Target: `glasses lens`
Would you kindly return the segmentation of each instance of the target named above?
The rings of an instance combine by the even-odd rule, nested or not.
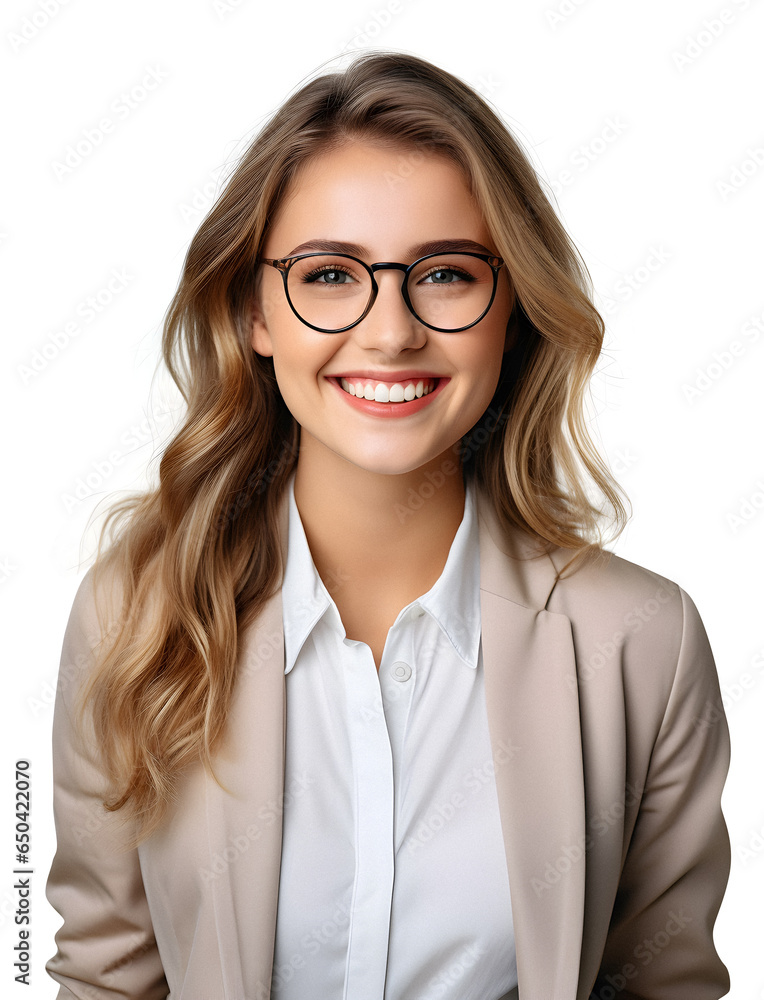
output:
[[[443,330],[454,330],[474,324],[483,314],[491,301],[494,285],[493,270],[487,262],[471,255],[459,253],[448,253],[427,258],[418,264],[409,275],[408,290],[413,309],[422,321]]]
[[[473,325],[488,308],[494,288],[494,272],[485,260],[463,253],[448,253],[427,258],[418,264],[408,276],[408,293],[414,312],[420,320],[442,330],[456,330]],[[288,271],[288,294],[293,307],[303,321],[324,331],[336,331],[352,325],[364,314],[372,294],[370,273],[354,258],[340,254],[316,254],[295,260]]]
[[[372,287],[369,273],[354,259],[340,254],[307,256],[294,262],[288,272],[288,293],[294,308],[303,321],[325,330],[339,330],[354,323],[361,317],[371,297]]]

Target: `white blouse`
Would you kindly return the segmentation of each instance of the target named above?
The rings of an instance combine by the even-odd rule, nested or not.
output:
[[[368,644],[347,638],[336,606],[315,568],[294,498],[293,479],[289,486],[288,556],[283,587],[287,713],[287,737],[283,838],[274,965],[271,997],[280,1000],[436,1000],[496,1000],[518,984],[510,892],[494,773],[485,702],[480,633],[478,529],[472,487],[467,483],[464,514],[440,578],[427,593],[401,610],[387,636],[378,674]]]

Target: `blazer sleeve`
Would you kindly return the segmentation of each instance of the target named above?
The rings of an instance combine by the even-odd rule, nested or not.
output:
[[[100,637],[90,569],[79,586],[64,635],[53,719],[53,760],[54,814],[57,845],[46,887],[47,898],[65,921],[56,935],[57,953],[45,964],[49,975],[60,984],[57,1000],[115,1000],[119,998],[159,999],[168,997],[169,990],[156,944],[142,878],[137,850],[125,846],[132,829],[120,814],[106,811],[101,804],[106,786],[90,730],[79,732],[73,723],[77,692],[94,662],[94,648]]]
[[[721,796],[730,761],[730,741],[714,659],[702,621],[691,598],[679,587],[682,605],[683,625],[675,676],[648,767],[641,803],[624,863],[602,962],[591,1000],[614,994],[621,1000],[717,1000],[729,992],[729,975],[714,946],[713,927],[728,881],[731,857],[729,836],[721,808]]]

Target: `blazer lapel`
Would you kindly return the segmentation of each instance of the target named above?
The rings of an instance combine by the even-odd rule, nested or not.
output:
[[[505,840],[517,954],[519,998],[553,997],[557,1000],[576,1000],[584,914],[585,858],[585,801],[576,669],[571,623],[567,616],[543,610],[555,582],[555,568],[547,556],[528,558],[532,550],[520,532],[504,533],[487,495],[478,494],[480,543],[482,640],[488,723],[494,755],[497,792]]]
[[[520,1000],[542,996],[576,1000],[584,915],[585,833],[584,787],[575,659],[570,619],[543,609],[555,582],[555,568],[547,556],[529,560],[527,541],[520,532],[504,533],[486,495],[478,491],[481,581],[482,639],[488,721],[494,757],[497,792],[504,833],[516,943]],[[237,684],[226,741],[216,759],[215,770],[228,793],[209,778],[206,783],[209,852],[216,876],[211,882],[222,979],[228,997],[268,997],[274,951],[281,852],[286,742],[286,711],[282,606],[280,590],[268,602],[255,623],[242,634]],[[288,509],[285,501],[280,507],[282,552],[286,559]]]

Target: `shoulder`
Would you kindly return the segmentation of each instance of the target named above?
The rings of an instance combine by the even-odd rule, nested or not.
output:
[[[659,648],[662,654],[677,654],[684,634],[696,633],[705,635],[698,611],[688,593],[675,581],[649,568],[619,556],[609,550],[592,548],[584,558],[577,558],[579,549],[559,547],[546,551],[538,538],[516,526],[508,526],[500,521],[488,497],[478,491],[478,510],[481,527],[481,586],[533,611],[562,614],[569,618],[577,645],[599,640],[620,646],[629,643]]]
[[[695,602],[677,582],[649,568],[605,550],[600,550],[578,568],[558,578],[552,587],[546,607],[550,611],[566,614],[580,628],[614,634],[620,641],[640,637],[662,646],[664,650],[677,652],[684,634],[689,631],[704,630]],[[570,550],[555,549],[548,556],[558,574],[574,553]]]
[[[673,692],[674,698],[685,696],[694,688],[706,691],[704,697],[715,699],[718,682],[714,660],[704,625],[694,601],[684,589],[674,581],[646,567],[604,550],[577,570],[556,580],[545,610],[567,616],[570,621],[576,654],[580,693],[601,694],[604,686],[624,689],[627,703],[653,703],[656,710],[664,711]],[[573,552],[556,549],[548,557],[559,571]]]
[[[80,641],[84,641],[92,648],[98,646],[113,630],[121,615],[124,595],[124,588],[120,575],[116,569],[107,563],[99,563],[91,566],[80,581],[74,596],[67,625],[67,633],[73,633]]]
[[[120,628],[123,613],[124,587],[119,572],[107,563],[96,563],[88,569],[78,585],[72,602],[63,638],[56,695],[71,710],[77,702],[78,697],[112,638]]]
[[[606,624],[622,619],[626,625],[632,620],[645,621],[663,609],[669,617],[682,617],[684,599],[690,600],[684,590],[673,580],[639,564],[602,549],[598,550],[579,566],[565,569],[567,563],[575,554],[572,550],[557,548],[548,555],[558,575],[550,592],[547,608],[577,615],[585,611]]]

